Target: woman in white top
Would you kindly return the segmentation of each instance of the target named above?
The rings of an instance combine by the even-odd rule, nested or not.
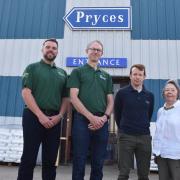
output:
[[[180,180],[180,102],[179,98],[180,94],[180,90],[178,84],[175,82],[177,81],[169,80],[166,84],[163,90],[163,95],[165,102],[164,106],[162,107],[158,110],[155,135],[153,142],[153,154],[155,155],[155,159],[158,165],[159,175],[159,180]]]

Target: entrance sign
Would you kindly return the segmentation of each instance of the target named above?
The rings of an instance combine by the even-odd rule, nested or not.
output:
[[[99,62],[99,66],[101,67],[110,68],[127,68],[127,58],[100,58]],[[74,67],[81,66],[85,64],[86,64],[88,59],[85,57],[67,57],[66,60],[66,66],[69,67]]]

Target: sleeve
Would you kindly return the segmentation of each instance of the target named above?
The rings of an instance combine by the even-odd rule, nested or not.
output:
[[[68,77],[66,72],[64,70],[65,77],[65,81],[62,93],[62,97],[68,97],[69,95],[69,91],[67,87],[67,83]]]
[[[80,86],[80,73],[79,75],[80,71],[79,73],[78,69],[74,69],[71,74],[68,80],[67,84],[67,88],[78,88],[79,90]]]
[[[26,87],[32,90],[33,88],[33,72],[32,67],[30,64],[29,67],[28,65],[23,73],[22,78],[22,88],[25,88]]]
[[[114,106],[114,116],[116,123],[118,127],[119,129],[120,127],[120,122],[122,115],[122,111],[123,105],[120,91],[119,90],[115,97]]]
[[[161,112],[162,108],[159,108],[158,112],[157,113],[157,118],[156,122],[160,121],[159,120],[159,119]]]
[[[154,108],[154,95],[152,93],[151,95],[150,99],[151,98],[150,100],[151,104],[150,102],[149,115],[149,120],[151,121],[152,116]]]
[[[113,87],[112,78],[109,74],[108,76],[107,89],[107,94],[113,94]]]
[[[157,155],[156,154],[158,155],[159,153],[158,154],[159,148],[159,140],[160,142],[159,136],[161,133],[160,132],[162,128],[161,122],[159,122],[159,120],[161,108],[160,108],[157,113],[157,119],[155,125],[156,126],[153,138],[153,150],[152,148],[153,154]]]

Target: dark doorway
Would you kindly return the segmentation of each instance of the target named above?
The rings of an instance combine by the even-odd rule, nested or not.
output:
[[[119,89],[123,87],[128,85],[130,81],[129,77],[112,77],[113,83],[114,96],[115,96]]]

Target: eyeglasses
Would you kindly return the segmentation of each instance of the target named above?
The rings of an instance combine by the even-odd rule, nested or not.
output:
[[[90,50],[95,52],[96,51],[99,53],[103,51],[101,49],[91,48],[87,48]]]

